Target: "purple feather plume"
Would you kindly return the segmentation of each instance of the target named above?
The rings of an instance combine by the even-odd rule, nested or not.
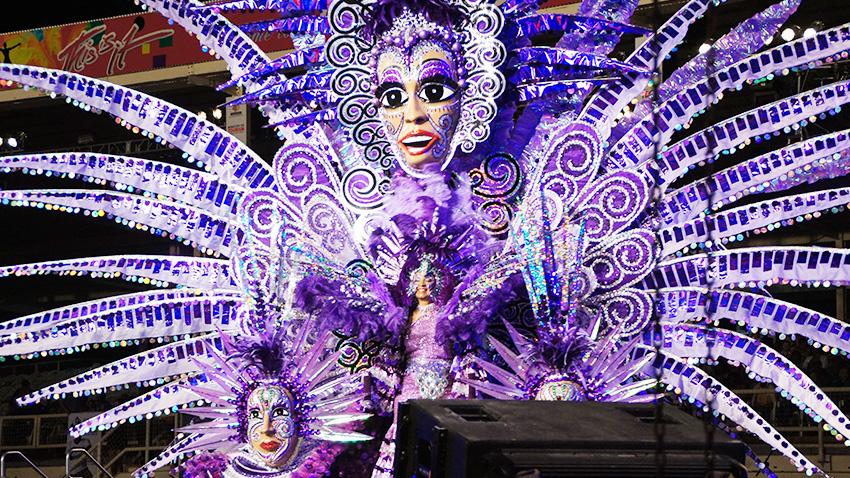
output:
[[[521,285],[521,276],[518,274],[510,278],[498,287],[490,291],[485,297],[478,299],[468,312],[458,313],[458,309],[462,304],[462,297],[465,291],[471,286],[484,270],[484,266],[476,266],[456,288],[451,298],[442,309],[442,313],[437,322],[436,337],[439,344],[445,346],[452,346],[456,351],[463,352],[477,348],[486,334],[489,324],[497,314],[499,309],[516,298]]]
[[[402,271],[401,282],[406,281],[407,273],[418,265],[425,254],[435,256],[443,266],[451,272],[452,280],[459,280],[468,268],[487,261],[495,246],[495,242],[479,225],[482,221],[473,208],[469,179],[454,175],[433,175],[422,178],[412,178],[403,174],[398,174],[392,178],[391,193],[385,199],[384,209],[400,232],[399,242],[403,249],[401,253],[408,257]],[[381,237],[386,231],[377,230],[370,239],[369,248],[373,253],[382,246]]]
[[[349,286],[341,281],[327,278],[320,275],[308,275],[298,285],[295,291],[293,305],[307,313],[317,315],[321,330],[339,330],[348,335],[353,335],[360,341],[370,339],[393,342],[399,338],[406,322],[407,315],[403,309],[396,306],[390,292],[379,278],[373,272],[367,275],[369,292],[368,296],[348,291]]]

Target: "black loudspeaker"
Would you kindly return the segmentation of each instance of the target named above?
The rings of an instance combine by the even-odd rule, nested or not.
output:
[[[658,441],[656,437],[655,406],[651,404],[631,404],[583,402],[472,400],[415,400],[400,405],[396,441],[395,478],[501,478],[529,477],[554,478],[579,477],[610,478],[657,477]],[[663,476],[673,478],[702,478],[747,477],[744,465],[746,446],[718,430],[713,433],[712,452],[706,457],[706,431],[704,422],[667,404],[663,409]]]

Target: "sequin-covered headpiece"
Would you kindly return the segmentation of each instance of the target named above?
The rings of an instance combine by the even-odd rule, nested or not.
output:
[[[435,297],[439,297],[442,290],[444,281],[440,269],[436,267],[436,257],[432,254],[424,254],[418,267],[411,270],[407,277],[408,281],[407,291],[410,296],[415,295],[419,281],[424,277],[430,277],[435,281],[431,287],[431,294]]]

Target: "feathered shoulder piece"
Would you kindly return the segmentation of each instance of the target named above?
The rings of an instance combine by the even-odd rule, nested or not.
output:
[[[400,336],[407,318],[407,311],[397,305],[398,301],[380,278],[373,272],[368,272],[362,280],[347,280],[343,278],[335,278],[316,273],[309,274],[300,280],[295,289],[293,306],[298,309],[315,317],[321,331],[339,330],[360,340],[374,339],[393,344]]]

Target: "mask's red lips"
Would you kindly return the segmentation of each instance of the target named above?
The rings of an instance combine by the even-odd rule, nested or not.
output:
[[[263,450],[268,451],[270,452],[275,451],[280,448],[281,444],[279,442],[275,441],[265,441],[260,444],[260,446]]]
[[[402,137],[398,142],[403,150],[404,149],[410,156],[419,156],[427,153],[433,146],[439,138],[435,133],[422,130],[415,130]]]

